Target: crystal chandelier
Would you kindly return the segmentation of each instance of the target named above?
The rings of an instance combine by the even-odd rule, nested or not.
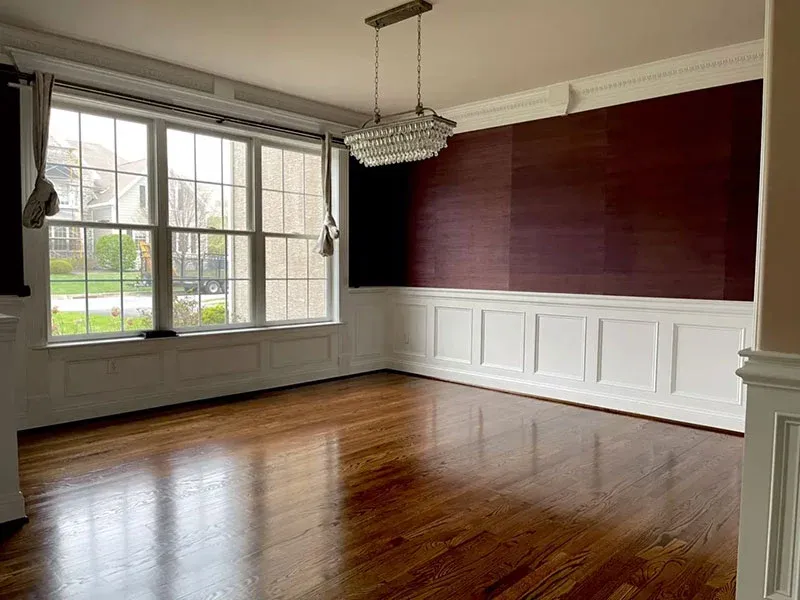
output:
[[[423,106],[421,98],[421,24],[422,14],[432,9],[432,5],[425,0],[415,0],[366,19],[366,23],[375,29],[375,89],[373,118],[359,129],[345,132],[344,140],[353,155],[365,166],[377,166],[422,160],[436,156],[447,146],[447,138],[452,135],[456,122],[441,117],[433,110]],[[379,108],[379,38],[380,28],[417,16],[417,105],[414,110],[382,118]]]

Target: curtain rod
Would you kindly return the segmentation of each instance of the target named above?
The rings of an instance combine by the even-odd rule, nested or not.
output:
[[[320,141],[324,140],[324,134],[312,133],[287,127],[272,125],[260,122],[199,109],[177,106],[171,103],[154,100],[122,92],[115,92],[91,86],[63,81],[56,79],[54,85],[60,88],[76,91],[86,92],[105,97],[137,103],[153,107],[164,109],[183,114],[212,120],[219,124],[227,123],[241,125],[278,133]],[[24,80],[24,84],[8,83],[12,87],[18,87],[22,85],[30,85],[34,78],[33,74],[22,72],[18,72],[20,80]],[[345,147],[343,139],[333,136],[332,143],[338,146]]]

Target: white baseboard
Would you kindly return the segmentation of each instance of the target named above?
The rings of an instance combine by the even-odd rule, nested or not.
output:
[[[23,496],[20,491],[10,493],[0,494],[0,523],[4,523],[26,518],[25,505]]]
[[[452,382],[540,398],[546,400],[554,400],[594,408],[606,409],[634,415],[641,415],[683,423],[692,424],[732,431],[743,431],[744,425],[740,417],[727,414],[687,408],[593,391],[583,391],[569,388],[530,382],[523,379],[476,373],[458,369],[437,367],[408,361],[392,360],[388,365],[392,370],[429,377]]]

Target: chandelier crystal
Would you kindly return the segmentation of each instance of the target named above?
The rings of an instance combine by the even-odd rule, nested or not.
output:
[[[353,156],[367,167],[425,160],[438,155],[447,145],[447,139],[451,136],[456,125],[454,121],[441,117],[432,110],[423,106],[421,98],[421,13],[431,10],[432,5],[425,0],[415,0],[366,19],[366,23],[375,28],[375,101],[373,118],[364,124],[360,129],[344,132],[344,141]],[[413,111],[391,115],[383,123],[379,108],[378,78],[379,70],[379,34],[382,27],[404,20],[417,15],[417,106]]]

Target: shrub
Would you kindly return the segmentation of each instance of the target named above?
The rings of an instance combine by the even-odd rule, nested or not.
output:
[[[219,324],[225,324],[226,320],[226,310],[224,304],[214,304],[216,305],[207,306],[202,309],[202,325]]]
[[[187,296],[174,300],[172,313],[173,327],[191,327],[199,325],[198,303],[196,298]]]
[[[95,242],[95,257],[99,268],[115,271],[120,271],[120,267],[126,271],[135,269],[137,254],[137,249],[135,241],[129,236],[125,235],[121,236],[113,234],[109,234],[101,237]],[[122,244],[122,251],[120,257],[120,239]],[[120,265],[120,258],[123,259]]]
[[[72,263],[68,260],[55,258],[51,258],[50,261],[50,273],[57,275],[63,275],[72,273],[73,267]]]

